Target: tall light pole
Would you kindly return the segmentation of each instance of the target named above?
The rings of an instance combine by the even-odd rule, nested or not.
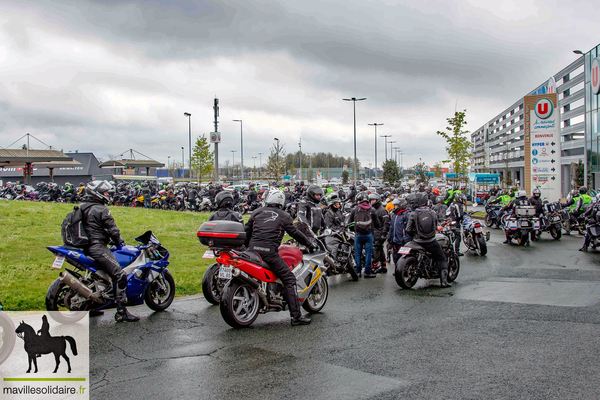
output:
[[[185,166],[184,159],[184,148],[183,146],[181,147],[182,153],[182,178],[183,180],[185,178],[184,174],[185,176],[184,170]]]
[[[385,139],[385,158],[386,162],[388,160],[387,155],[387,143],[388,145],[387,139],[388,137],[392,137],[392,135],[381,135],[380,137],[386,138]]]
[[[167,166],[169,177],[170,175],[170,160],[171,156],[169,154],[168,158],[168,162]]]
[[[232,181],[233,181],[235,169],[235,152],[237,152],[237,150],[231,150],[233,158],[232,171]]]
[[[299,169],[300,171],[300,182],[302,179],[302,151],[301,142],[301,138],[300,136],[300,140],[298,144],[299,145],[300,157],[299,163],[300,165]]]
[[[259,178],[263,177],[262,176],[262,154],[264,153],[260,152],[258,153],[260,158],[259,157],[260,162],[259,167]]]
[[[254,176],[253,175],[254,171],[256,168],[255,162],[257,157],[255,156],[253,156],[254,166],[252,172],[252,181],[254,180]]]
[[[240,122],[241,145],[241,180],[242,186],[244,183],[244,164],[243,145],[243,124],[242,120],[236,119],[232,120],[235,122]]]
[[[276,180],[277,182],[278,181],[279,167],[279,140],[278,138],[274,138],[274,139],[277,143],[276,152]]]
[[[395,145],[392,149],[394,152],[394,160],[397,164],[397,158],[398,152],[400,148],[401,147],[396,147]]]
[[[396,143],[396,141],[389,141],[388,144],[390,144],[390,158],[391,160],[392,152],[393,143]]]
[[[365,98],[359,98],[351,97],[353,98],[343,99],[345,101],[352,101],[353,103],[354,115],[354,182],[356,186],[357,180],[357,159],[356,138],[356,101],[362,101],[367,99]]]
[[[377,136],[377,126],[381,126],[385,124],[381,123],[373,123],[371,124],[367,124],[370,126],[374,126],[375,130],[375,168],[374,170],[375,174],[375,178],[377,178]]]
[[[191,145],[191,114],[186,112],[184,112],[184,116],[188,117],[189,123],[189,180],[191,185],[192,179],[192,175],[191,156],[192,152]]]

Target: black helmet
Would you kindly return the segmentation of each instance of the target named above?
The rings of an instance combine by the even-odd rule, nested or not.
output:
[[[381,202],[381,197],[376,193],[372,193],[368,195],[369,202],[372,202],[370,201],[375,200],[375,203],[372,203],[375,205]]]
[[[425,206],[428,204],[428,198],[423,192],[419,192],[415,194],[415,201],[417,208]]]
[[[406,209],[406,208],[408,205],[406,199],[398,197],[392,201],[392,204],[397,207],[401,210]]]
[[[217,208],[231,208],[233,204],[233,198],[232,194],[228,191],[222,191],[217,194],[215,198],[215,201]]]
[[[105,180],[97,181],[93,181],[87,184],[85,190],[88,195],[93,198],[98,199],[104,203],[106,203],[110,200],[108,195],[104,194],[113,190],[113,185],[109,182]]]
[[[539,198],[541,196],[541,192],[539,188],[536,187],[532,192],[533,196],[534,197]]]
[[[437,204],[442,204],[444,201],[444,197],[442,196],[437,196],[436,199],[435,198]]]
[[[352,184],[350,187],[350,190],[354,190],[355,188],[354,184],[353,186]]]
[[[355,199],[357,204],[370,201],[369,200],[367,194],[363,192],[361,192],[357,194]]]
[[[466,200],[466,196],[464,194],[460,193],[454,196],[454,201],[459,203],[464,204]]]
[[[321,201],[320,200],[323,195],[323,191],[319,186],[315,185],[310,185],[306,191],[306,195],[313,201],[317,203]],[[318,198],[314,197],[317,195],[321,196]]]
[[[587,187],[583,186],[579,188],[579,193],[582,194],[586,194],[588,190]]]

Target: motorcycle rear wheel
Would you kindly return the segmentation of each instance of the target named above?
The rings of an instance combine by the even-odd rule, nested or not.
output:
[[[309,295],[303,303],[302,306],[305,310],[311,313],[317,313],[321,311],[325,304],[327,300],[328,296],[328,283],[325,275],[322,275],[315,284]]]
[[[169,271],[165,271],[163,283],[166,289],[161,288],[158,281],[160,277],[156,280],[150,283],[146,288],[144,295],[144,302],[149,308],[155,311],[162,311],[168,308],[171,304],[175,296],[175,283],[173,278]]]
[[[349,256],[348,257],[347,268],[349,275],[350,273],[351,279],[355,282],[359,280],[358,273],[357,275],[356,268],[356,263],[354,251],[352,249]]]
[[[485,239],[482,235],[478,235],[476,238],[477,246],[476,244],[477,249],[477,253],[481,256],[485,256],[487,253],[487,245]]]
[[[519,246],[524,246],[528,241],[529,234],[525,232],[519,232],[518,237],[516,237],[517,242]]]
[[[216,263],[210,266],[205,272],[203,276],[202,287],[202,292],[206,300],[210,303],[214,305],[218,305],[220,301],[221,297],[221,292],[218,288],[218,276],[220,268],[220,264]]]
[[[221,297],[220,308],[221,314],[225,322],[233,328],[244,328],[250,326],[257,318],[260,308],[260,302],[258,292],[249,284],[236,279],[231,281],[225,288]]]
[[[549,229],[549,231],[551,235],[554,240],[560,240],[562,233],[561,229],[557,229],[555,225],[551,225]]]
[[[395,269],[395,278],[396,282],[401,288],[406,289],[411,289],[415,285],[419,278],[416,272],[417,267],[415,258],[411,256],[405,257],[399,259]]]
[[[15,326],[11,318],[4,312],[0,311],[0,365],[9,357],[12,352],[16,342]]]
[[[84,311],[71,311],[65,307],[64,303],[62,303],[65,295],[73,291],[69,286],[61,282],[58,277],[50,286],[46,295],[46,307],[47,311],[57,311],[49,313],[50,317],[59,323],[70,324],[75,323],[84,318],[88,314]]]

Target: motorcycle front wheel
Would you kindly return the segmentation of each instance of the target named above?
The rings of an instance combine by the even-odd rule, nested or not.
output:
[[[210,303],[214,305],[218,305],[220,301],[221,297],[221,292],[218,287],[218,276],[220,268],[220,264],[216,263],[210,266],[205,272],[203,276],[202,287],[202,292],[206,300]]]
[[[260,302],[258,292],[249,284],[236,279],[231,281],[225,288],[222,294],[220,305],[221,315],[227,324],[234,328],[244,328],[250,326],[257,318],[260,308]]]
[[[72,311],[67,308],[64,303],[65,297],[74,295],[74,291],[67,285],[63,283],[57,278],[50,286],[47,292],[45,302],[47,311],[57,311],[49,313],[50,317],[59,323],[70,324],[75,323],[84,318],[88,314],[84,311]]]
[[[13,322],[11,318],[4,312],[0,311],[0,365],[9,357],[12,352],[15,345],[16,340],[15,327]]]
[[[458,255],[454,254],[448,258],[448,274],[447,278],[448,282],[453,282],[457,277],[459,273],[460,267],[460,261]]]
[[[494,220],[492,218],[490,214],[486,214],[484,221],[486,227],[492,227],[493,223],[494,225]]]
[[[160,276],[152,282],[150,282],[146,288],[144,295],[144,302],[149,308],[155,311],[162,311],[168,308],[171,304],[175,296],[175,283],[173,278],[169,271],[164,272],[164,279]]]
[[[325,275],[323,274],[318,280],[313,288],[311,292],[302,305],[305,310],[311,313],[316,313],[320,311],[324,306],[327,300],[328,294],[328,283]]]
[[[417,263],[415,257],[410,256],[406,257],[403,257],[399,259],[395,269],[395,278],[396,282],[401,288],[406,289],[411,289],[415,285],[419,278],[417,274]]]

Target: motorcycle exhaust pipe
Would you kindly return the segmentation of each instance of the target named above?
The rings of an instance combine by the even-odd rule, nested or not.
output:
[[[328,253],[324,258],[324,261],[328,262],[331,266],[335,266],[336,264],[336,263],[331,257]]]
[[[92,291],[87,287],[82,284],[75,276],[68,271],[64,271],[59,278],[61,282],[65,284],[87,299],[89,299],[97,303],[101,304],[105,304],[105,301],[101,299],[94,295]]]

